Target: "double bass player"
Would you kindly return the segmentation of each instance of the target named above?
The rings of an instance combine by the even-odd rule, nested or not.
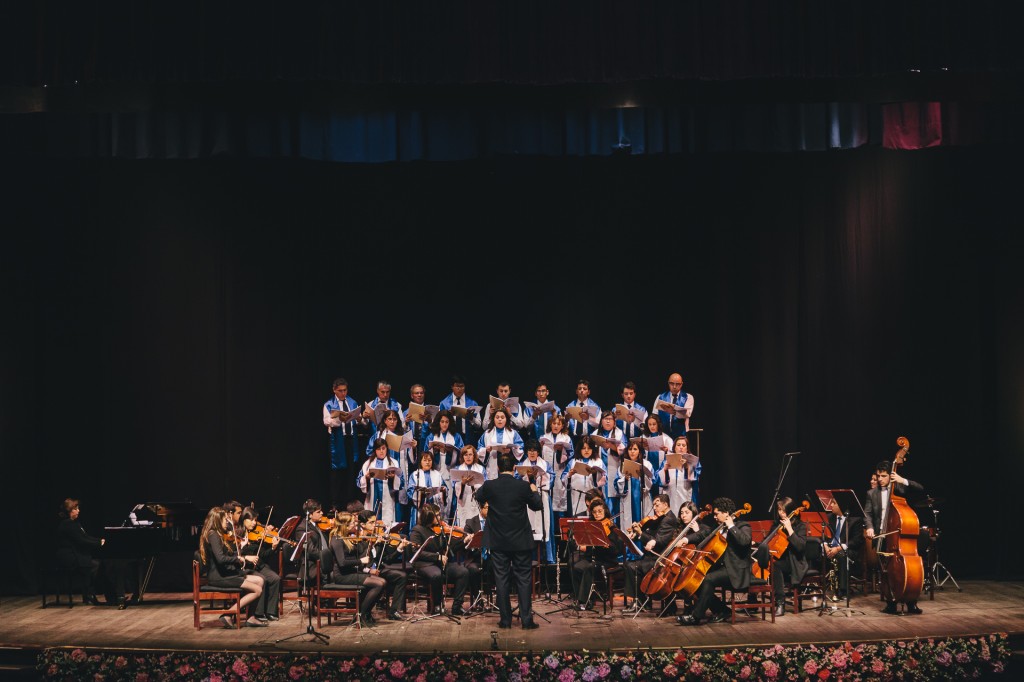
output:
[[[889,511],[890,502],[893,496],[904,497],[909,489],[923,494],[923,486],[919,483],[910,480],[895,472],[891,461],[881,461],[876,466],[876,473],[879,487],[870,489],[867,494],[867,502],[865,506],[866,532],[869,541],[885,532],[883,524]],[[905,600],[907,615],[920,615],[923,611],[918,607],[916,598]],[[896,616],[898,599],[887,599],[887,605],[881,612]]]

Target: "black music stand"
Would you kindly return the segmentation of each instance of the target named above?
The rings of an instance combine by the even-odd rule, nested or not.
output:
[[[835,607],[826,604],[826,599],[822,599],[819,616],[827,612],[831,615],[838,612],[847,617],[851,616],[852,612],[850,605],[850,588],[849,584],[851,563],[851,555],[849,539],[849,529],[851,525],[851,518],[865,518],[865,513],[855,493],[852,489],[815,490],[815,494],[826,512],[831,512],[833,507],[838,508],[846,520],[843,526],[843,538],[840,544],[845,544],[847,548],[843,554],[845,565],[841,587],[846,596],[846,605],[842,608]]]
[[[312,542],[313,534],[312,529],[313,525],[310,518],[310,513],[306,511],[306,522],[304,535],[296,545],[291,560],[301,559],[303,568],[300,589],[306,592],[310,604],[307,610],[307,626],[304,632],[275,640],[275,644],[291,640],[307,634],[311,635],[315,640],[326,646],[329,642],[330,636],[317,631],[312,624],[313,597],[309,589],[309,562],[305,559],[309,554],[309,548]]]
[[[463,547],[467,550],[480,550],[480,566],[481,570],[480,581],[480,591],[471,602],[464,617],[468,619],[478,615],[495,612],[499,610],[495,604],[492,595],[494,588],[494,582],[492,576],[491,585],[487,585],[487,577],[490,559],[485,560],[483,556],[483,530],[473,534],[469,544]],[[478,604],[482,605],[481,611],[473,611]]]
[[[574,541],[577,545],[609,547],[610,544],[602,526],[598,522],[585,517],[564,517],[559,520],[559,530],[566,544],[566,552],[569,552],[569,564],[571,583],[574,597],[576,592],[573,555],[571,546]],[[565,611],[572,611],[577,618],[581,617],[575,606],[574,599],[566,605],[545,613],[545,616]],[[590,592],[593,593],[593,584]],[[586,600],[589,601],[589,594]]]

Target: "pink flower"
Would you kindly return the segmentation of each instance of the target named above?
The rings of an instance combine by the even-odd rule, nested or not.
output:
[[[741,670],[739,676],[740,679],[749,679],[752,673],[752,669],[749,665],[745,665]]]
[[[884,651],[884,655],[889,658],[895,658],[896,652],[895,648],[891,645],[887,645]]]
[[[834,667],[842,669],[846,667],[849,658],[844,650],[840,649],[836,649],[830,654],[829,658]]]
[[[574,682],[576,676],[574,671],[570,668],[566,668],[559,674],[558,678],[559,682]]]
[[[728,653],[723,656],[724,662],[730,665],[737,663],[737,658],[732,653]]]
[[[939,665],[946,667],[950,666],[953,660],[952,655],[947,651],[943,651],[935,656],[936,660]]]
[[[79,648],[72,651],[70,656],[73,662],[82,662],[86,660],[87,656],[84,650]]]
[[[380,659],[375,659],[373,663],[374,667],[378,670],[383,670],[386,666],[386,664]]]
[[[214,673],[210,674],[209,682],[222,682],[223,678],[219,673]]]
[[[599,678],[604,678],[608,676],[611,672],[611,668],[609,664],[603,661],[598,667],[597,671]]]
[[[180,666],[177,671],[180,676],[186,676],[195,670],[187,663]]]
[[[107,679],[104,675],[97,673],[93,675],[93,682],[103,682]]]
[[[1002,661],[998,661],[993,664],[992,668],[994,673],[1001,673],[1005,671],[1005,667]]]
[[[955,657],[957,662],[962,664],[966,663],[970,660],[970,656],[965,652],[957,653]]]
[[[247,664],[241,658],[236,658],[231,667],[232,672],[241,677],[246,677],[249,673],[249,668]]]
[[[871,668],[872,672],[877,674],[883,672],[885,668],[885,665],[881,659],[872,659]]]
[[[457,675],[451,672],[447,672],[444,678],[444,682],[453,682],[457,679]]]
[[[57,675],[58,667],[54,664],[50,664],[47,669],[47,675],[52,677]]]
[[[817,663],[813,660],[808,660],[803,667],[804,671],[809,675],[814,675],[818,672],[818,667]]]
[[[348,672],[352,669],[353,665],[352,661],[348,660],[344,660],[339,667],[340,671],[344,672]]]
[[[770,660],[765,660],[762,665],[764,669],[766,677],[770,679],[774,679],[778,676],[779,670],[779,666],[775,662]]]
[[[827,669],[822,669],[817,673],[817,677],[821,680],[827,680],[830,675],[830,671]]]
[[[530,664],[524,661],[519,663],[519,671],[521,675],[527,675],[530,670]]]
[[[678,669],[674,664],[669,664],[663,667],[663,674],[667,677],[676,677],[678,674]],[[693,665],[697,665],[696,663]]]
[[[299,666],[292,665],[289,669],[289,677],[294,680],[298,680],[301,679],[304,673],[303,669]]]
[[[909,657],[905,665],[909,668],[917,668],[919,664],[917,660],[913,657]]]
[[[145,672],[138,672],[135,678],[136,682],[149,682],[149,674]],[[212,681],[212,676],[211,679]]]
[[[859,663],[862,659],[862,654],[857,650],[853,650],[850,655],[850,659],[854,664]]]
[[[115,667],[119,669],[125,667],[128,663],[127,659],[123,656],[118,656],[115,660]]]
[[[426,675],[425,673],[421,673],[415,678],[415,682],[426,682]]]
[[[704,668],[699,662],[695,661],[691,663],[691,664],[688,670],[689,673],[694,675],[701,676],[704,672]]]

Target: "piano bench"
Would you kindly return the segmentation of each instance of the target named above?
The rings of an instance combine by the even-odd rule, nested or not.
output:
[[[72,608],[74,604],[73,592],[74,592],[76,573],[74,568],[54,567],[41,571],[40,579],[41,609],[52,605],[59,606],[63,605],[61,600],[62,594],[67,594],[68,598],[67,608]],[[52,602],[47,602],[47,596],[52,593],[56,599]]]

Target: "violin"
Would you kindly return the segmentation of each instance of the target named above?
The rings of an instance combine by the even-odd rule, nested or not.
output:
[[[448,535],[453,538],[464,538],[466,534],[465,530],[462,527],[452,526],[446,522],[442,522],[439,524],[435,524],[431,529],[435,535]]]
[[[781,557],[787,549],[789,544],[788,536],[785,533],[779,532],[783,527],[780,522],[765,538],[761,544],[766,545],[770,556],[777,558]],[[756,561],[752,563],[751,569],[754,577],[763,580],[768,580],[770,576],[770,571],[768,567],[762,568]],[[809,501],[805,500],[787,516],[791,520],[805,511],[810,507]]]
[[[895,494],[895,483],[890,481],[890,492],[888,509],[884,510],[880,530],[882,534],[877,551],[882,576],[881,591],[884,598],[888,601],[912,602],[917,600],[923,588],[924,570],[922,557],[918,553],[918,541],[920,530],[919,518],[914,510],[908,505],[906,498]],[[900,449],[893,458],[891,476],[895,474],[897,466],[904,463],[911,444],[906,437],[901,436],[896,440]]]
[[[606,535],[606,536],[610,536],[614,523],[613,519],[609,518],[606,518],[600,521]]]
[[[659,518],[655,515],[650,515],[641,519],[640,521],[632,523],[630,529],[627,533],[631,539],[635,539],[636,535],[639,535],[642,531],[643,526],[650,522]]]
[[[279,540],[295,547],[296,542],[280,536],[278,530],[268,530],[263,524],[257,524],[254,528],[247,533],[247,539],[252,542],[269,541]]]
[[[320,520],[316,521],[315,524],[320,530],[326,532],[332,530],[334,526],[333,518],[327,516],[323,516]]]

